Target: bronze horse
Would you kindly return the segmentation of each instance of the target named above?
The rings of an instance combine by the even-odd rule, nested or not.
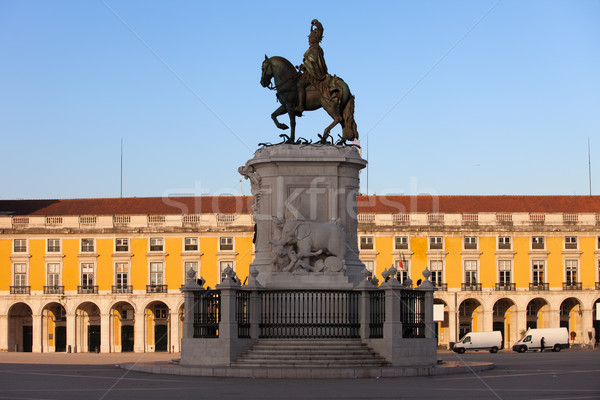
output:
[[[288,113],[291,128],[289,138],[286,134],[281,136],[287,139],[284,143],[296,143],[295,132],[296,116],[301,116],[296,113],[295,109],[298,103],[298,93],[297,84],[299,77],[299,73],[296,69],[287,59],[277,56],[269,58],[265,55],[265,59],[262,64],[261,86],[277,90],[277,98],[282,105],[270,115],[278,129],[288,129],[287,125],[279,122],[276,117]],[[344,144],[358,138],[358,134],[354,117],[354,98],[347,84],[342,80],[336,77],[339,81],[341,89],[340,101],[336,103],[324,99],[316,88],[311,84],[306,89],[304,111],[316,110],[322,107],[333,118],[333,122],[325,128],[323,135],[318,135],[321,143],[326,143],[332,129],[339,123],[342,127],[342,138],[335,144]],[[271,79],[274,79],[274,86],[271,86]]]

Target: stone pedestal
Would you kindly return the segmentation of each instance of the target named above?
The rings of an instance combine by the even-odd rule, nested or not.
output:
[[[253,211],[256,224],[255,260],[252,264],[259,272],[258,279],[265,288],[314,288],[349,289],[361,282],[361,272],[365,266],[358,260],[356,196],[359,190],[359,171],[366,166],[366,161],[361,158],[356,148],[330,145],[284,145],[267,146],[255,152],[255,156],[239,169],[240,173],[250,180],[255,203]],[[323,269],[323,264],[315,266],[314,271],[294,267],[290,272],[277,263],[276,247],[273,242],[282,243],[283,235],[291,233],[291,221],[298,224],[313,223],[308,229],[313,231],[306,240],[294,225],[292,243],[286,247],[300,252],[307,240],[311,240],[311,252],[322,251],[320,264],[326,255],[337,254],[324,262],[336,267]],[[340,256],[339,252],[331,249],[336,244],[322,243],[325,237],[336,239],[339,234],[346,252]],[[313,232],[317,229],[331,233],[318,235]],[[313,268],[316,257],[312,256],[309,268]],[[344,234],[340,235],[335,226],[340,227]],[[338,260],[344,265],[337,271]]]

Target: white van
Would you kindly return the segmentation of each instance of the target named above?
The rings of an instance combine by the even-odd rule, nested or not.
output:
[[[467,350],[488,350],[492,353],[496,353],[499,349],[503,348],[503,341],[501,331],[490,331],[486,332],[470,332],[463,336],[463,339],[454,345],[453,350],[458,353],[463,353]]]
[[[528,329],[522,339],[515,343],[512,348],[515,352],[524,352],[528,350],[541,350],[551,349],[552,351],[557,352],[565,348],[569,348],[569,335],[567,329],[563,327],[560,328]],[[542,349],[542,338],[544,347]]]

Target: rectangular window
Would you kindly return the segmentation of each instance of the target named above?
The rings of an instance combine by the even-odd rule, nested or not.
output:
[[[27,240],[25,239],[14,239],[14,243],[13,252],[16,253],[26,253],[27,251]]]
[[[373,245],[373,237],[371,236],[361,236],[360,239],[360,250],[373,250],[374,246]]]
[[[129,239],[127,238],[116,238],[115,241],[115,251],[118,252],[129,252]]]
[[[433,250],[434,249],[440,249],[440,251],[443,247],[442,237],[437,236],[433,236],[429,238],[429,248]]]
[[[81,239],[81,252],[94,252],[94,239],[88,238],[86,239]]]
[[[565,249],[577,249],[577,237],[571,236],[567,237],[565,237]]]
[[[464,281],[465,285],[473,285],[477,283],[477,261],[475,260],[466,260],[465,262],[464,260],[465,274],[465,279]]]
[[[408,237],[406,236],[396,236],[395,239],[395,249],[400,250],[408,249]]]
[[[510,250],[511,248],[511,237],[503,236],[499,237],[498,238],[498,249],[503,250]]]
[[[532,237],[532,249],[538,249],[542,250],[545,248],[544,241],[544,237],[540,236],[536,237]]]
[[[184,241],[184,250],[187,251],[198,251],[198,238],[196,237],[186,237]]]
[[[225,272],[224,272],[227,267],[229,267],[233,269],[233,261],[220,261],[219,265],[220,273],[220,282],[222,282],[226,277]]]
[[[47,242],[47,251],[48,253],[53,252],[61,252],[60,239],[48,239]]]
[[[440,260],[431,260],[430,263],[431,278],[431,282],[436,286],[440,286],[443,282],[443,262]]]
[[[545,261],[541,260],[534,260],[532,263],[532,283],[535,285],[540,285],[544,283],[545,281]]]
[[[567,285],[575,285],[578,281],[578,260],[566,260],[565,263],[566,277],[566,281]]]
[[[464,237],[464,249],[477,249],[477,238],[472,236],[468,236]]]
[[[156,251],[160,252],[164,251],[164,239],[162,238],[151,238],[150,241],[150,251]]]
[[[510,260],[499,260],[498,263],[499,276],[498,283],[502,286],[510,285],[511,281],[512,261]]]
[[[197,280],[198,279],[200,278],[200,275],[198,267],[198,262],[185,262],[184,265],[184,283],[187,282],[187,273],[191,268],[196,274],[195,276]]]
[[[16,263],[18,264],[14,264],[14,286],[23,287],[23,286],[27,286],[27,265],[24,263]]]
[[[155,305],[154,314],[156,319],[167,319],[168,315],[168,310],[166,306],[164,305],[157,305],[156,307]]]
[[[370,274],[374,274],[374,261],[363,261],[363,263],[368,271],[372,273]]]
[[[46,285],[49,286],[60,286],[60,264],[58,263],[48,263],[47,266],[47,274]]]
[[[163,263],[161,262],[151,262],[150,265],[150,285],[162,285],[164,282],[164,276]]]
[[[402,285],[409,276],[409,261],[407,260],[403,260],[401,265],[400,260],[394,260],[394,265],[397,270],[397,279]]]
[[[220,244],[219,250],[222,251],[231,251],[234,249],[233,244],[233,238],[231,237],[221,237],[220,239],[219,246]]]
[[[92,263],[82,263],[81,266],[81,286],[85,288],[89,288],[94,286],[94,264]]]
[[[118,289],[126,289],[129,284],[129,263],[115,263],[115,284]]]

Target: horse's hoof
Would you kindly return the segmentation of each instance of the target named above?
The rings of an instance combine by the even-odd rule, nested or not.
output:
[[[278,126],[278,128],[284,130],[289,129],[289,128],[286,124],[282,124]]]

